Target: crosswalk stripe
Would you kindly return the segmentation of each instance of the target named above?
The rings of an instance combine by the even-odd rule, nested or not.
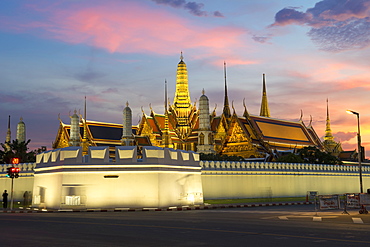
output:
[[[288,217],[284,216],[279,216],[278,218],[281,220],[288,220]]]
[[[362,219],[360,218],[355,218],[353,217],[352,219],[354,223],[361,223],[359,224],[363,223]]]
[[[322,217],[313,217],[313,221],[322,221]]]

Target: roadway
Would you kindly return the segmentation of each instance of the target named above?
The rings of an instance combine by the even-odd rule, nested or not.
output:
[[[316,246],[370,246],[370,215],[361,215],[356,211],[349,211],[350,215],[344,214],[340,211],[321,211],[316,213],[313,205],[297,205],[295,206],[283,206],[248,208],[236,208],[205,210],[171,211],[110,212],[76,212],[42,213],[0,213],[0,246],[7,246]]]

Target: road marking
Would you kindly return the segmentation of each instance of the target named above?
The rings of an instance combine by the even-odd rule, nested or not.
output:
[[[353,223],[358,223],[362,224],[363,222],[361,218],[354,218],[353,216],[352,221],[353,219]]]
[[[313,221],[322,221],[322,217],[313,217]]]
[[[286,216],[279,216],[278,218],[281,220],[288,220],[288,217]]]
[[[58,223],[64,225],[68,225],[72,224],[79,225],[77,224],[87,225],[110,226],[131,227],[129,228],[138,227],[149,228],[168,229],[185,230],[211,232],[218,232],[229,233],[244,234],[264,236],[286,237],[291,238],[305,239],[309,239],[313,241],[332,241],[352,243],[363,243],[370,244],[370,241],[362,240],[358,240],[352,239],[354,240],[345,239],[331,238],[312,236],[298,235],[288,234],[284,234],[255,231],[247,231],[235,230],[217,229],[201,228],[191,227],[172,226],[152,225],[145,225],[122,223],[109,223],[95,222],[71,221],[65,221],[49,220],[45,220],[35,219],[37,220],[29,219],[25,220],[20,218],[16,219],[12,217],[11,221],[28,222],[38,222]]]

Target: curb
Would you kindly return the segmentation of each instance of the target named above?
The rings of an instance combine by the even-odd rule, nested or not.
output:
[[[82,212],[131,212],[154,211],[177,211],[200,210],[218,209],[233,208],[254,207],[277,206],[300,205],[305,205],[314,204],[314,202],[291,202],[287,203],[269,203],[247,204],[226,204],[199,206],[186,206],[180,207],[158,208],[128,208],[94,209],[80,209],[82,210],[74,209],[46,209],[38,210],[40,209],[28,210],[4,210],[0,211],[0,213],[59,213]]]

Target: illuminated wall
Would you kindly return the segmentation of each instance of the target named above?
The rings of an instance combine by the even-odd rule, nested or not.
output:
[[[275,197],[296,197],[305,196],[308,191],[317,191],[322,195],[329,194],[360,193],[359,177],[358,166],[338,165],[308,164],[296,164],[278,163],[270,162],[266,163],[258,162],[243,162],[201,161],[202,171],[202,179],[204,195],[204,199],[231,198],[252,198]],[[363,166],[363,186],[365,193],[367,188],[370,188],[370,166]]]
[[[36,165],[35,163],[21,163],[14,166],[20,168],[20,177],[15,179],[14,180],[14,206],[29,206],[32,200],[32,194],[34,178],[34,169]],[[0,167],[0,195],[6,190],[9,195],[8,198],[8,207],[10,207],[11,183],[13,179],[6,177],[7,173],[7,168],[13,166],[8,164],[2,164]],[[28,205],[24,205],[25,202]],[[0,203],[0,209],[2,206]],[[1,197],[0,201],[2,201]]]
[[[191,152],[151,147],[144,150],[144,157],[142,161],[136,159],[136,148],[121,146],[116,149],[117,162],[109,162],[108,151],[106,147],[91,147],[89,155],[84,161],[79,148],[59,149],[43,153],[37,157],[37,164],[18,164],[21,169],[20,177],[14,180],[15,205],[23,203],[23,196],[25,191],[33,191],[34,207],[61,208],[104,208],[127,207],[161,207],[196,204],[201,204],[203,199],[228,198],[249,198],[305,196],[308,191],[317,191],[321,194],[359,193],[359,175],[357,165],[334,165],[298,164],[250,162],[223,162],[197,161],[199,156]],[[1,190],[7,189],[9,194],[11,179],[5,177],[7,165],[0,165],[0,186]],[[365,192],[370,186],[370,166],[363,165],[363,186]]]
[[[37,165],[35,170],[33,206],[51,208],[111,208],[134,207],[164,207],[203,204],[203,195],[201,179],[201,169],[199,163],[199,155],[193,152],[188,152],[177,150],[154,147],[143,147],[143,159],[137,159],[136,146],[116,146],[116,162],[109,162],[109,147],[90,147],[88,156],[82,157],[82,149],[78,147],[71,147],[49,151],[37,156]]]

